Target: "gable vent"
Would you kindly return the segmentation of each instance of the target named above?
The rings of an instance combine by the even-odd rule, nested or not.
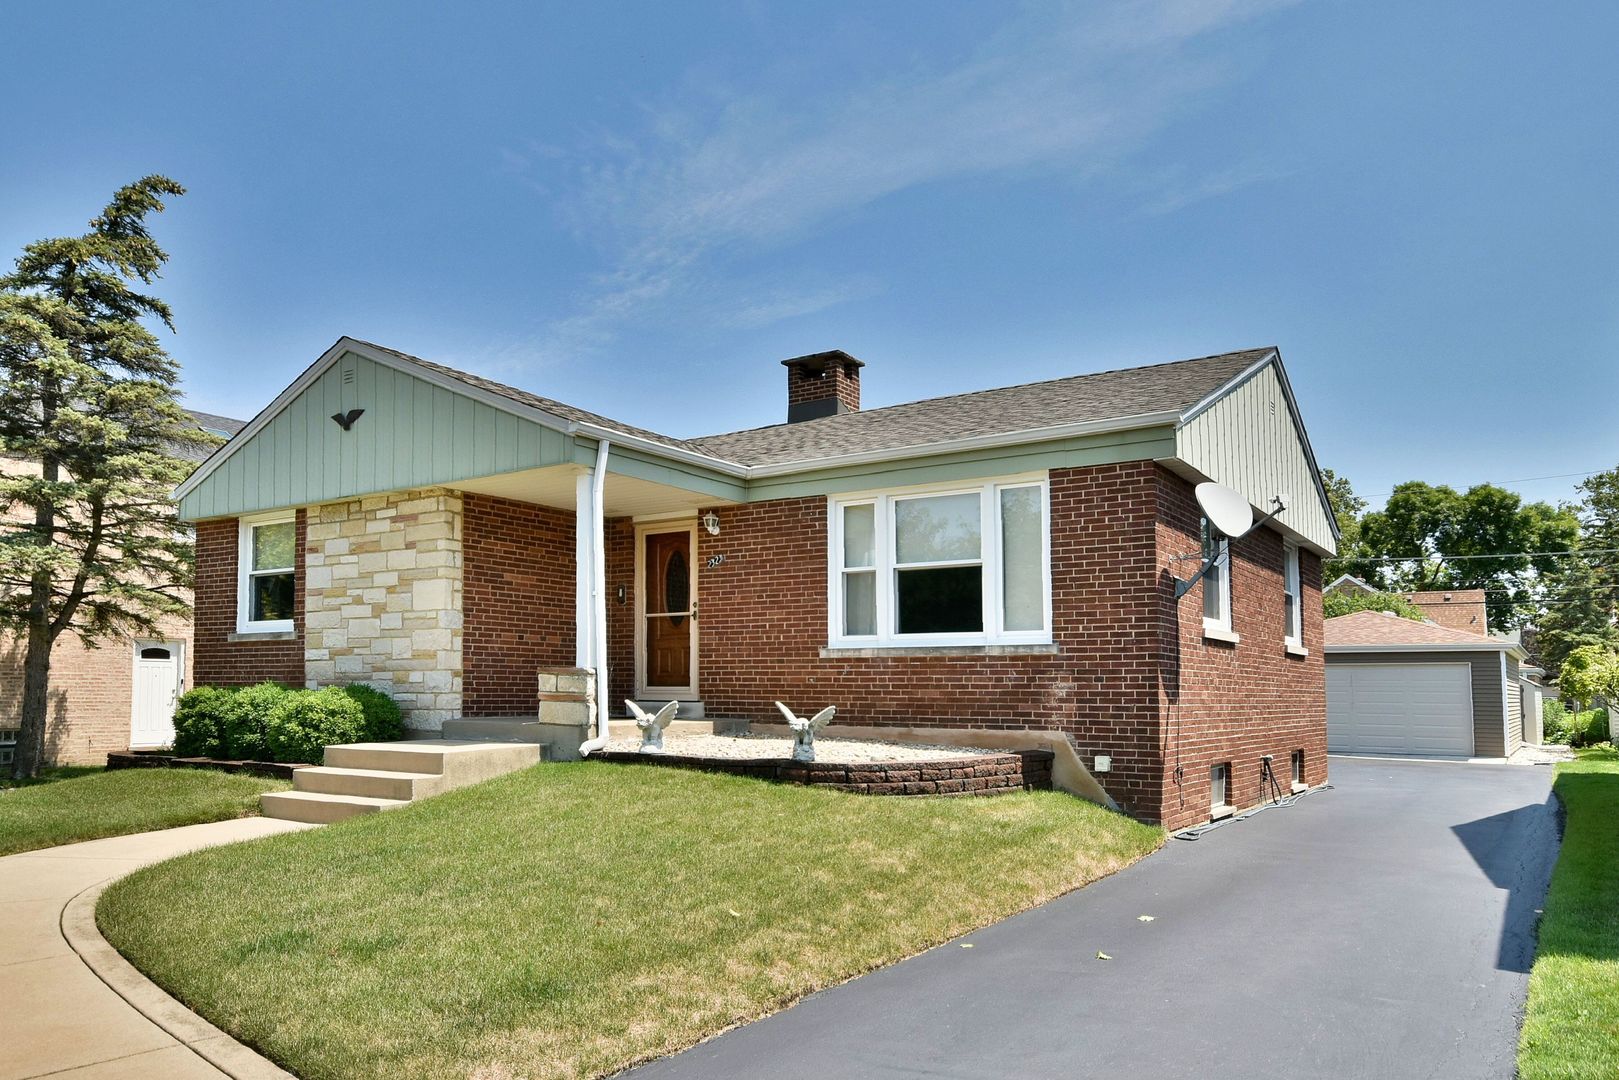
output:
[[[341,381],[343,385],[353,385],[356,373],[354,367],[346,367],[342,370]]]

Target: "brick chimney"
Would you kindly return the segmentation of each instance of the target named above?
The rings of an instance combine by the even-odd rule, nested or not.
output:
[[[788,422],[793,423],[842,413],[860,411],[860,370],[864,363],[839,349],[782,360],[782,364],[788,369]]]

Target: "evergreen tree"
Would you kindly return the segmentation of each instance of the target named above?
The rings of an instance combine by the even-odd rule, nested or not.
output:
[[[27,246],[10,274],[0,277],[0,453],[36,464],[38,472],[0,478],[0,631],[23,639],[24,681],[14,776],[35,775],[43,756],[52,645],[70,631],[91,646],[111,636],[151,632],[163,615],[188,613],[194,556],[189,532],[176,522],[169,494],[193,467],[172,451],[218,442],[198,429],[174,397],[178,370],[144,320],[173,329],[170,310],[162,300],[139,290],[156,279],[167,258],[147,230],[146,218],[184,190],[172,180],[154,175],[121,189],[82,236],[44,240]]]

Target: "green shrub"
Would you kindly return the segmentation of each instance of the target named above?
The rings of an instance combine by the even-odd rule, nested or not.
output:
[[[233,693],[231,689],[207,686],[201,686],[182,694],[177,701],[173,721],[175,730],[174,751],[178,756],[226,757],[224,736],[225,712]]]
[[[295,692],[280,684],[272,682],[263,682],[233,693],[224,707],[222,721],[222,752],[224,757],[242,760],[269,760],[267,733],[270,713],[279,702]]]
[[[1609,717],[1607,709],[1594,709],[1571,713],[1561,701],[1549,701],[1544,704],[1542,713],[1544,740],[1549,743],[1564,744],[1576,748],[1589,747],[1608,741],[1611,736]]]
[[[391,741],[399,739],[403,736],[402,712],[398,704],[387,693],[366,684],[355,683],[344,686],[343,691],[360,705],[364,715],[363,741]]]
[[[267,743],[273,761],[293,763],[312,763],[320,761],[325,746],[360,741],[365,729],[365,715],[360,703],[343,690],[334,686],[318,690],[307,690],[287,693],[271,707],[268,717]]]

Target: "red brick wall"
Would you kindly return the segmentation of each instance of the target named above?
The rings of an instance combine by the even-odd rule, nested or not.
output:
[[[634,662],[635,528],[630,518],[616,518],[607,520],[605,535],[609,678],[609,712],[614,715],[624,714],[623,701],[635,695]],[[618,603],[618,588],[624,587],[625,603]]]
[[[305,683],[304,646],[306,511],[299,509],[296,514],[296,583],[293,632],[291,639],[230,641],[236,630],[237,598],[238,524],[235,519],[204,521],[196,525],[197,572],[194,653],[195,685],[240,686],[271,680],[298,687]]]
[[[1305,750],[1306,781],[1314,786],[1327,780],[1326,718],[1320,559],[1307,551],[1300,552],[1304,656],[1290,656],[1285,648],[1282,579],[1283,541],[1279,533],[1264,527],[1232,544],[1232,628],[1241,640],[1233,645],[1203,638],[1201,585],[1176,604],[1167,579],[1159,601],[1164,647],[1162,698],[1165,742],[1163,823],[1172,828],[1200,822],[1209,818],[1211,766],[1230,763],[1229,802],[1241,808],[1262,802],[1261,756],[1273,754],[1273,768],[1284,793],[1290,782],[1290,754],[1297,749]],[[1171,557],[1200,551],[1200,517],[1190,483],[1160,469],[1158,539],[1158,566],[1175,566],[1178,576],[1189,576],[1199,564],[1194,558],[1171,564]]]
[[[1234,546],[1234,624],[1243,641],[1235,645],[1203,641],[1199,590],[1175,603],[1168,556],[1197,551],[1198,520],[1190,485],[1149,461],[1051,472],[1054,655],[819,656],[827,640],[826,499],[817,497],[720,508],[721,535],[699,534],[700,689],[710,716],[774,720],[776,698],[804,711],[836,703],[840,722],[881,726],[1060,729],[1069,733],[1083,759],[1110,754],[1113,770],[1101,778],[1114,798],[1132,813],[1176,827],[1208,819],[1208,766],[1230,761],[1232,799],[1245,807],[1259,801],[1259,754],[1272,753],[1279,782],[1287,789],[1290,751],[1303,747],[1311,784],[1325,780],[1325,700],[1321,652],[1320,561],[1306,552],[1301,559],[1307,657],[1287,656],[1282,637],[1281,538],[1268,528]],[[1197,563],[1174,563],[1177,574],[1190,574]],[[706,566],[713,555],[725,555],[722,565]]]
[[[469,493],[463,499],[463,716],[534,716],[536,709],[536,671],[542,666],[572,665],[575,660],[575,529],[573,512]]]
[[[721,535],[699,532],[700,688],[709,716],[775,720],[774,700],[781,699],[802,712],[835,702],[840,723],[904,726],[1063,729],[1073,733],[1082,753],[1106,752],[1115,757],[1108,790],[1135,813],[1156,817],[1162,776],[1157,749],[1155,551],[1156,477],[1153,464],[1144,462],[1053,471],[1051,481],[1054,632],[1056,655],[831,657],[818,655],[827,640],[826,498],[816,497],[720,508]],[[722,553],[726,561],[709,569],[707,559]]]

